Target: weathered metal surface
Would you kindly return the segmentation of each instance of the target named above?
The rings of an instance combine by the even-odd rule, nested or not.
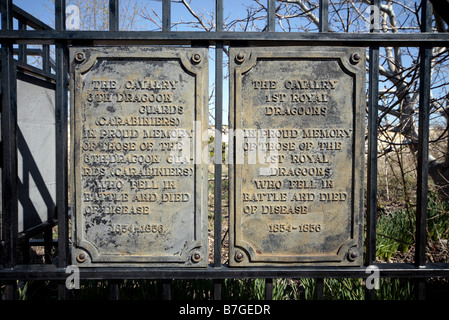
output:
[[[362,232],[364,141],[365,48],[318,48],[290,47],[282,48],[230,48],[230,124],[234,138],[234,162],[230,169],[230,266],[283,265],[360,265],[362,261]]]
[[[72,73],[71,150],[72,180],[73,236],[72,262],[81,266],[97,266],[106,265],[129,266],[138,265],[203,267],[207,265],[207,173],[205,165],[196,157],[198,149],[202,149],[207,142],[200,139],[207,126],[208,69],[207,50],[203,48],[107,47],[101,48],[71,48],[70,55]]]

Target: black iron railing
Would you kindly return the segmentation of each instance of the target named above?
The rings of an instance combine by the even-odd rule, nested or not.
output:
[[[70,264],[69,251],[68,158],[68,45],[122,45],[129,44],[152,45],[190,45],[215,46],[215,104],[214,125],[217,133],[223,130],[223,61],[224,47],[228,45],[251,46],[282,46],[286,45],[309,46],[348,46],[355,45],[369,48],[368,134],[367,207],[366,215],[365,262],[363,267],[294,267],[230,268],[221,262],[222,178],[222,161],[215,161],[214,182],[214,261],[205,269],[157,268],[117,268],[113,267],[95,268],[81,268],[80,279],[164,279],[165,298],[170,294],[169,279],[192,279],[203,278],[215,280],[215,299],[221,299],[221,279],[232,278],[265,278],[267,286],[266,297],[271,298],[272,278],[317,278],[322,293],[322,279],[332,277],[367,278],[367,267],[375,264],[376,244],[378,102],[379,65],[379,48],[384,47],[414,46],[420,49],[419,131],[416,221],[416,249],[414,263],[390,263],[376,264],[382,277],[407,277],[421,279],[428,277],[449,277],[449,264],[426,264],[426,231],[428,180],[430,76],[433,46],[449,46],[449,35],[441,33],[433,33],[431,29],[431,5],[429,1],[422,1],[421,33],[381,33],[373,21],[370,33],[342,33],[328,32],[328,0],[320,0],[319,29],[317,33],[275,32],[276,4],[275,0],[267,0],[267,32],[229,32],[223,30],[223,0],[216,0],[215,17],[216,29],[211,32],[183,32],[171,31],[170,1],[164,0],[162,7],[162,31],[119,31],[119,0],[109,0],[109,31],[65,31],[65,0],[55,0],[55,29],[50,27],[12,4],[12,0],[2,0],[1,5],[1,87],[2,187],[1,256],[0,279],[8,284],[8,297],[14,297],[17,279],[62,280],[67,278],[66,268]],[[57,245],[57,264],[18,264],[19,236],[18,232],[17,141],[17,99],[15,85],[17,66],[55,83],[56,149],[56,212],[57,222],[44,222],[38,232],[45,232],[56,224],[58,228],[58,241],[46,241],[47,246]],[[26,57],[30,55],[41,55],[43,60],[42,69],[27,66]],[[215,138],[215,150],[222,150],[222,137],[219,133]],[[49,45],[55,45],[55,63],[51,64]],[[60,298],[68,297],[64,283],[60,281]],[[42,45],[42,49],[26,48],[29,44]],[[372,7],[379,8],[380,0],[372,0]],[[17,30],[13,29],[13,19],[19,21]],[[24,241],[29,245],[37,244],[31,241]],[[374,294],[372,289],[367,296]],[[215,156],[220,158],[218,151]]]

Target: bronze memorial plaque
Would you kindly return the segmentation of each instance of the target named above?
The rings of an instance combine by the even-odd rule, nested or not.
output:
[[[201,133],[207,130],[208,80],[208,52],[206,48],[114,47],[74,48],[70,50],[71,73],[71,148],[72,240],[72,263],[81,266],[177,266],[207,267],[207,168],[196,155],[208,142],[201,139]]]
[[[290,47],[281,48],[268,47],[264,48],[230,48],[230,131],[234,136],[232,163],[230,167],[230,266],[325,265],[357,266],[362,264],[362,233],[364,142],[365,82],[365,48],[333,47],[322,48]]]

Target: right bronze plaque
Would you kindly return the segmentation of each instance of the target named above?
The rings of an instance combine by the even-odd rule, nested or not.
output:
[[[230,266],[325,265],[357,266],[362,264],[363,256],[362,236],[364,140],[365,86],[365,48],[320,47],[316,48],[294,47],[235,48],[230,47],[230,133],[234,136],[230,141],[231,158],[230,174]]]

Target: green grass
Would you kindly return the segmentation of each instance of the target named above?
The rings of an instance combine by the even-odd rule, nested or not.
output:
[[[303,279],[273,279],[273,300],[316,300],[316,287],[317,279],[305,278]],[[265,279],[223,279],[222,284],[222,300],[265,300]],[[353,278],[325,278],[323,299],[328,300],[365,300],[365,284],[363,279]],[[159,280],[123,280],[118,282],[119,288],[119,299],[124,300],[162,300],[163,282]],[[197,280],[171,280],[171,299],[176,300],[213,300],[214,286],[213,280],[199,279]],[[376,290],[376,299],[383,300],[407,300],[414,299],[415,284],[411,279],[397,279],[381,278],[379,290]],[[32,281],[19,285],[19,300],[53,300],[57,299],[58,290],[56,281]],[[81,281],[81,290],[70,290],[70,298],[77,300],[106,300],[110,298],[111,281],[91,281]]]
[[[387,261],[401,253],[405,253],[414,246],[415,228],[415,212],[407,209],[402,209],[386,214],[381,214],[377,221],[377,259]],[[316,298],[316,279],[273,279],[273,300],[312,300]],[[265,300],[265,279],[224,279],[222,283],[222,299],[229,300]],[[449,202],[440,201],[434,192],[429,192],[428,205],[428,237],[430,241],[447,240],[449,235]],[[326,278],[324,282],[323,298],[329,300],[363,300],[365,296],[365,284],[363,279],[355,278],[342,279]],[[171,280],[171,299],[204,300],[212,300],[214,285],[212,280],[198,279],[200,280]],[[162,298],[162,280],[124,280],[119,282],[120,299],[157,300]],[[406,300],[414,298],[415,285],[413,280],[380,278],[380,289],[376,291],[376,298],[388,300]],[[57,283],[53,281],[29,281],[18,283],[19,293],[19,299],[57,299]],[[81,290],[71,290],[72,299],[106,299],[110,297],[111,285],[110,281],[81,281]],[[0,293],[6,287],[0,283]],[[433,279],[428,279],[427,283],[432,283]],[[444,285],[448,287],[447,280]]]
[[[379,217],[377,221],[376,254],[378,258],[385,261],[389,261],[393,255],[399,252],[406,253],[415,243],[416,221],[415,210],[402,209],[388,214],[384,214]],[[437,241],[448,238],[449,230],[449,202],[440,200],[434,192],[429,192],[428,200],[427,221],[427,229],[429,240],[433,241]]]
[[[376,256],[382,260],[389,261],[392,255],[398,252],[406,252],[413,243],[414,241],[414,215],[407,210],[399,210],[390,214],[381,216],[377,222],[376,245]]]

